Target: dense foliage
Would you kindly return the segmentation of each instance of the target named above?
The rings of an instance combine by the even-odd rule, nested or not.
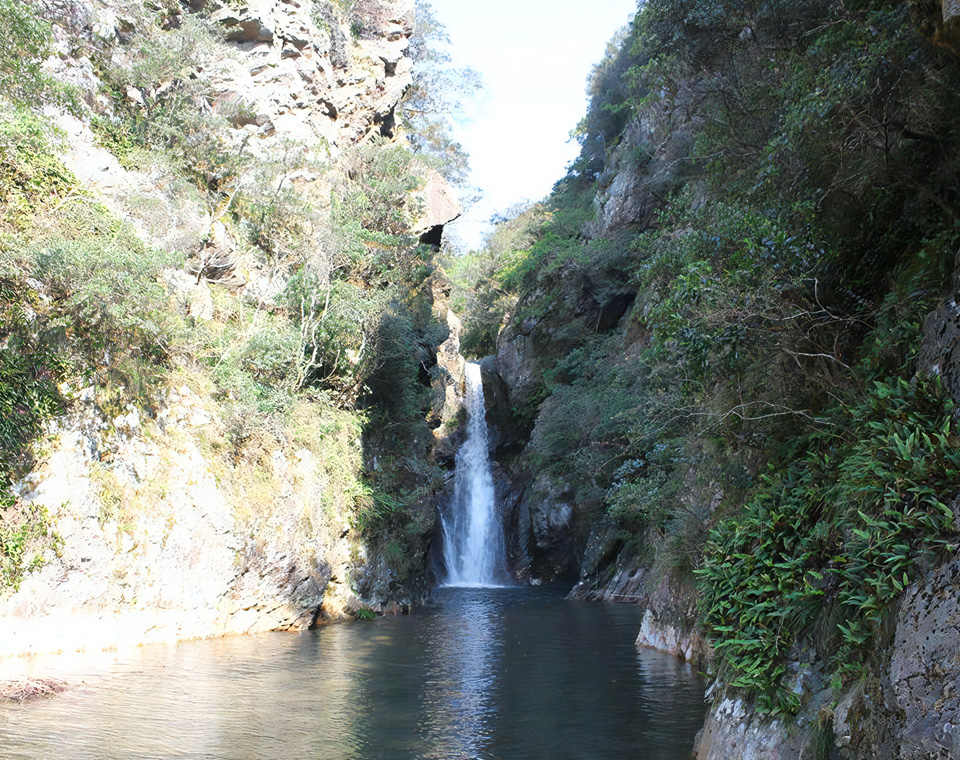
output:
[[[882,638],[884,614],[906,584],[957,542],[954,510],[957,439],[952,402],[934,379],[916,377],[923,321],[949,285],[960,240],[960,69],[952,43],[939,28],[939,4],[921,2],[699,2],[648,0],[593,74],[589,112],[576,132],[583,151],[549,198],[498,227],[485,250],[470,255],[457,270],[470,333],[465,343],[483,352],[521,340],[534,380],[514,390],[515,414],[532,434],[523,466],[548,468],[573,485],[585,524],[613,520],[621,546],[640,554],[700,598],[700,623],[716,643],[721,680],[773,711],[794,710],[786,657],[799,646],[814,647],[836,664],[838,680],[853,675]]]

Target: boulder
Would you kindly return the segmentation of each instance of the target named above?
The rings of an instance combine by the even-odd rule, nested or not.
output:
[[[262,17],[262,14],[256,14],[247,8],[239,9],[232,7],[227,7],[215,13],[212,17],[212,21],[223,29],[226,40],[244,43],[257,42],[269,42],[273,40],[274,31],[269,21]]]

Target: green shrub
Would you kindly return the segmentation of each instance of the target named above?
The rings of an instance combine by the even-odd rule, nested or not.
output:
[[[33,505],[21,505],[5,494],[0,499],[0,564],[0,589],[12,588],[14,591],[18,590],[25,575],[44,566],[44,554],[47,549],[58,551],[62,540],[50,527],[49,516],[44,508]]]
[[[918,564],[958,545],[958,531],[953,510],[947,504],[955,494],[960,461],[954,406],[935,381],[877,381],[868,397],[841,412],[833,432],[814,435],[807,440],[806,453],[794,462],[765,475],[755,495],[739,513],[721,521],[711,533],[699,575],[702,582],[702,618],[719,654],[721,676],[729,686],[756,695],[760,709],[790,713],[799,707],[798,697],[785,686],[786,654],[827,610],[836,617],[832,638],[834,667],[840,675],[853,673],[872,650],[886,610],[915,575]]]
[[[42,18],[40,4],[31,0],[0,0],[0,36],[4,41],[3,49],[0,53],[0,90],[8,102],[24,107],[34,107],[43,103],[74,104],[74,92],[43,70],[43,64],[51,53],[52,32],[50,24]]]
[[[44,423],[64,408],[64,402],[57,383],[69,374],[70,367],[55,332],[38,330],[34,313],[29,301],[38,302],[37,293],[21,281],[0,277],[0,410],[0,493],[5,493],[16,466],[22,464],[30,443],[40,434]]]
[[[356,148],[344,158],[344,174],[334,189],[335,209],[334,222],[344,225],[355,221],[366,230],[383,235],[399,237],[409,234],[409,230],[419,211],[410,194],[421,185],[413,154],[400,144],[377,140],[371,140]]]
[[[46,119],[27,109],[0,105],[0,230],[21,230],[30,225],[34,218],[76,189],[76,179],[53,154],[60,141],[60,136]]]
[[[392,516],[402,513],[405,509],[404,503],[394,495],[385,492],[366,483],[360,483],[357,491],[354,496],[354,511],[352,519],[353,527],[361,533],[368,533],[377,529],[381,524]]]
[[[0,589],[10,587],[17,589],[25,574],[42,566],[44,550],[57,547],[59,538],[50,530],[46,512],[40,507],[22,504],[10,490],[13,480],[32,464],[31,444],[43,433],[44,425],[64,409],[67,404],[58,387],[59,382],[73,373],[57,332],[40,328],[34,308],[40,304],[38,294],[24,282],[0,273]]]
[[[147,247],[124,225],[97,208],[87,208],[82,219],[85,229],[57,230],[61,233],[76,233],[70,238],[51,233],[29,243],[25,251],[31,261],[33,275],[45,282],[56,296],[60,312],[58,323],[75,334],[96,355],[105,350],[129,350],[150,361],[161,361],[169,354],[179,321],[169,308],[165,288],[157,281],[162,269],[182,263],[178,256]]]

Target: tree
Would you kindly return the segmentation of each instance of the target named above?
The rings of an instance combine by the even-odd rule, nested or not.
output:
[[[30,0],[0,0],[0,37],[4,42],[0,56],[0,90],[6,99],[17,105],[26,106],[59,101],[64,98],[64,87],[44,72],[42,66],[51,52],[50,45],[52,39],[51,26],[41,18],[41,9]]]
[[[416,7],[416,22],[410,44],[410,55],[413,62],[413,82],[399,107],[401,117],[409,127],[409,138],[415,151],[430,156],[439,161],[439,169],[450,181],[460,184],[466,180],[468,157],[462,146],[453,138],[453,114],[460,110],[465,100],[483,88],[479,73],[469,68],[454,68],[447,48],[451,44],[444,25],[437,19],[431,6],[423,0],[418,0]]]

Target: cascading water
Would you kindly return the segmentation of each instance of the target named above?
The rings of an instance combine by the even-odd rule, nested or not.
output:
[[[466,440],[457,454],[453,497],[448,514],[442,518],[444,538],[444,558],[447,570],[446,586],[497,586],[510,582],[506,566],[504,533],[497,507],[491,466],[488,454],[488,437],[480,365],[468,363],[466,367],[466,394],[465,403],[468,417]]]

